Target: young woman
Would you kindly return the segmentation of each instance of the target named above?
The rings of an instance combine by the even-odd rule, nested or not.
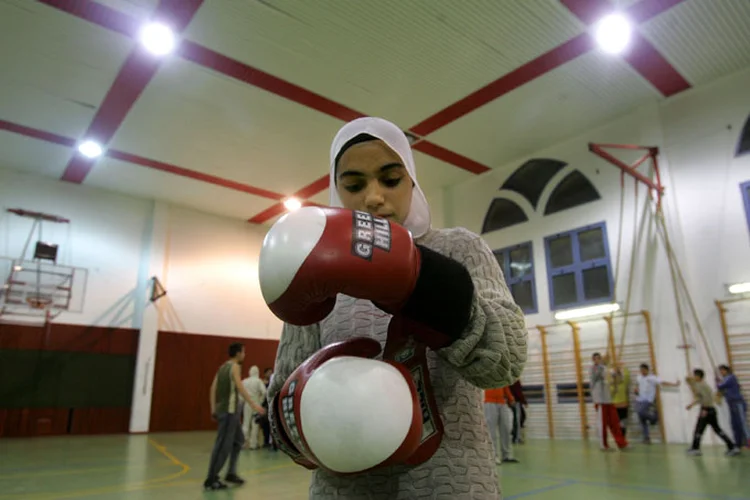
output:
[[[417,465],[393,465],[344,476],[318,468],[313,472],[310,494],[311,499],[367,499],[376,500],[450,498],[455,500],[480,498],[488,500],[500,498],[493,448],[483,413],[483,388],[495,388],[510,385],[520,377],[527,355],[527,333],[522,312],[514,302],[492,251],[479,236],[463,228],[432,229],[429,205],[417,181],[412,151],[405,134],[391,122],[377,118],[361,118],[346,124],[333,139],[330,160],[330,206],[368,213],[408,229],[421,256],[420,276],[408,303],[406,314],[443,332],[449,341],[427,351],[427,363],[438,414],[445,429],[439,446],[429,459]],[[368,337],[385,346],[391,317],[371,301],[339,293],[332,298],[333,309],[322,321],[306,326],[284,325],[277,353],[274,380],[269,388],[269,399],[275,398],[291,374],[306,360],[331,344],[355,337]],[[357,281],[357,272],[343,273],[348,280]],[[274,399],[269,412],[279,410]]]

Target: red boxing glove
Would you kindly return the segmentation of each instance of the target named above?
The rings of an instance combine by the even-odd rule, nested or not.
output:
[[[406,304],[415,288],[420,271],[420,254],[407,228],[364,212],[337,208],[305,207],[280,218],[265,236],[259,260],[259,278],[262,294],[272,312],[283,321],[297,325],[307,325],[319,322],[332,311],[338,293],[371,301],[387,312],[392,313],[400,309]]]
[[[343,475],[359,473],[388,465],[407,463],[419,447],[422,436],[422,415],[415,384],[409,371],[403,364],[391,360],[381,361],[372,359],[381,352],[380,344],[372,339],[359,337],[326,346],[302,363],[289,377],[270,405],[272,434],[279,447],[297,463],[309,469],[321,468],[331,473]]]

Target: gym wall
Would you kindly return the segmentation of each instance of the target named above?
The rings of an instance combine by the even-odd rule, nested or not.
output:
[[[506,198],[516,203],[528,217],[527,221],[482,234],[490,247],[497,250],[531,242],[533,253],[533,279],[536,310],[527,314],[527,325],[547,325],[555,323],[552,310],[545,237],[600,223],[606,228],[610,281],[614,281],[620,214],[620,170],[588,151],[588,142],[658,146],[662,180],[666,188],[664,203],[669,235],[718,364],[726,361],[715,300],[727,296],[726,284],[750,281],[748,220],[740,185],[750,179],[750,155],[735,156],[739,135],[750,113],[750,70],[720,80],[706,87],[689,91],[673,99],[647,105],[597,129],[522,158],[445,191],[446,224],[464,226],[481,234],[487,212],[495,198]],[[630,264],[635,208],[639,217],[644,217],[645,185],[638,186],[638,206],[634,205],[634,180],[626,176],[622,249],[616,298],[622,305],[625,301],[629,274],[634,273],[630,311],[645,309],[651,312],[659,373],[667,380],[684,379],[687,370],[683,351],[676,347],[682,343],[668,264],[655,225],[646,217],[634,268]],[[522,165],[531,159],[553,159],[567,164],[546,186],[535,210],[521,195],[500,189],[504,182]],[[600,199],[544,216],[546,205],[555,187],[574,168],[584,175],[599,193]],[[680,390],[662,390],[668,441],[686,441],[693,427],[693,416],[683,409],[690,399],[690,394],[684,383]],[[706,354],[699,342],[691,340],[695,347],[691,351],[692,367],[701,366],[711,373]],[[642,154],[614,152],[615,156],[630,164]],[[691,328],[688,335],[698,337],[687,310],[685,314]],[[591,360],[582,360],[587,367]]]
[[[138,330],[78,325],[53,324],[48,327],[0,324],[0,437],[36,436],[47,435],[120,433],[128,431],[138,338]]]
[[[151,201],[124,196],[103,190],[0,170],[0,196],[3,212],[0,216],[0,256],[19,257],[33,221],[5,213],[4,208],[17,207],[56,214],[71,219],[71,224],[43,223],[43,240],[60,244],[59,263],[87,268],[88,274],[82,313],[64,313],[55,319],[47,333],[40,327],[0,324],[0,363],[3,377],[0,386],[0,425],[3,435],[127,432],[134,407],[138,412],[138,431],[146,430],[150,417],[148,409],[155,372],[159,376],[157,386],[174,412],[171,421],[158,416],[165,407],[157,402],[155,420],[161,430],[205,428],[209,414],[196,417],[203,423],[185,424],[175,416],[186,415],[185,404],[204,405],[211,380],[196,379],[198,373],[216,371],[232,341],[243,341],[249,358],[243,376],[253,361],[262,368],[272,366],[281,325],[264,304],[257,280],[257,257],[265,231],[242,220],[230,219]],[[115,332],[131,332],[130,351],[115,354],[130,356],[126,372],[110,373],[107,384],[127,383],[127,399],[88,402],[101,411],[113,411],[126,416],[106,419],[92,426],[81,422],[83,406],[58,397],[56,392],[41,394],[55,384],[60,373],[49,366],[70,367],[73,359],[68,351],[80,351],[92,339],[111,339]],[[149,300],[149,277],[156,274],[168,294],[153,305]],[[65,372],[80,377],[72,382],[86,388],[93,378],[88,370]],[[38,397],[31,402],[7,395],[28,391],[31,384]],[[181,388],[204,382],[206,387],[193,387],[192,394],[177,401],[170,394],[184,394]],[[166,347],[163,353],[156,354],[157,334]],[[176,347],[163,338],[184,337]],[[23,378],[13,374],[20,363],[24,367]],[[38,360],[32,366],[22,360],[29,358]],[[202,400],[191,404],[189,398]],[[195,395],[205,391],[205,398]]]
[[[0,170],[0,196],[3,208],[18,207],[60,215],[71,220],[70,224],[43,224],[44,239],[60,244],[59,262],[88,269],[88,280],[83,314],[62,314],[55,320],[59,323],[140,328],[144,309],[148,307],[147,288],[149,276],[156,275],[168,292],[164,302],[169,304],[162,327],[171,331],[252,338],[279,338],[281,325],[263,303],[257,279],[257,259],[265,230],[240,220],[211,215],[165,203],[125,196],[103,190]],[[0,255],[14,257],[20,254],[32,224],[31,220],[8,214],[0,213]]]

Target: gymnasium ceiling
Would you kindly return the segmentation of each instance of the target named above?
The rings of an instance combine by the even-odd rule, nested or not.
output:
[[[750,0],[202,0],[0,0],[0,166],[147,198],[154,198],[258,223],[271,223],[284,210],[281,200],[293,195],[318,203],[327,203],[328,149],[333,136],[344,121],[366,114],[387,117],[419,138],[414,147],[420,180],[428,193],[463,180],[604,123],[646,102],[661,100],[750,66]],[[601,53],[591,35],[591,25],[614,6],[623,10],[638,25],[631,46],[623,56]],[[176,50],[163,58],[147,53],[136,39],[141,26],[150,19],[165,22],[181,33]],[[89,137],[105,143],[105,155],[91,161],[76,152],[76,144]]]

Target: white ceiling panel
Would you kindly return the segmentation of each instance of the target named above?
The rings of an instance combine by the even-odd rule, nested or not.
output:
[[[0,118],[17,123],[76,138],[85,131],[116,76],[132,45],[132,40],[39,3],[27,0],[0,1],[0,96]]]
[[[493,168],[593,128],[626,112],[650,99],[658,98],[656,91],[621,59],[593,51],[512,92],[507,99],[499,99],[477,110],[430,136],[431,140]]]
[[[71,148],[8,132],[0,131],[0,169],[8,169],[21,171],[25,173],[56,177],[61,176],[71,156]]]
[[[416,169],[416,173],[418,181],[423,190],[428,191],[441,188],[461,182],[470,178],[476,175],[467,171],[425,154],[418,151],[413,152]]]
[[[87,178],[85,184],[148,199],[156,199],[194,208],[209,213],[235,218],[246,219],[266,208],[269,204],[270,200],[203,182],[108,158],[100,160]]]
[[[364,113],[385,117],[406,128],[580,33],[579,23],[559,2],[552,0],[488,0],[465,2],[434,0],[360,2],[291,0],[276,2],[235,0],[205,3],[185,34],[194,41]]]
[[[330,143],[342,122],[274,95],[179,59],[169,59],[163,66],[129,114],[114,138],[111,147],[193,170],[248,184],[261,186],[265,189],[288,195],[314,180],[327,166]]]
[[[641,31],[684,77],[693,85],[705,84],[719,77],[750,67],[750,0],[687,0],[643,25]]]

